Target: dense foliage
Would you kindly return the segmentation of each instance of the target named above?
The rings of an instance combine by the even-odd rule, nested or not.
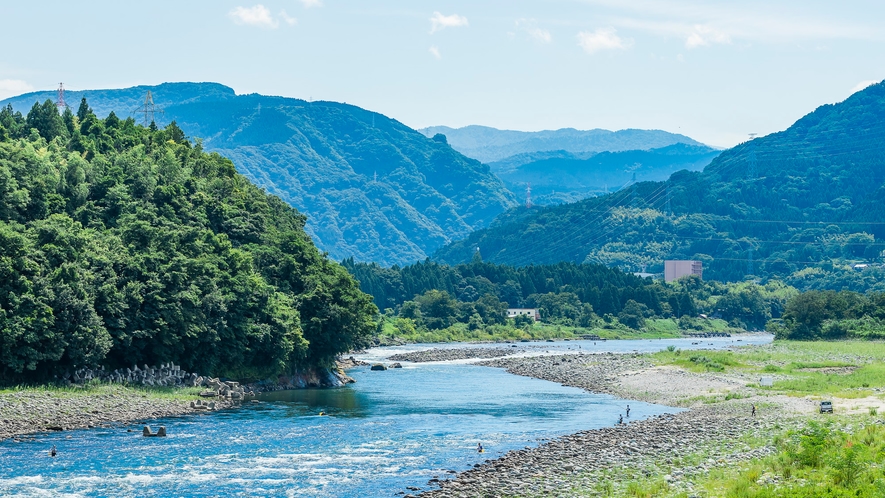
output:
[[[329,362],[337,354],[363,342],[374,329],[375,308],[344,268],[319,253],[303,229],[305,218],[279,199],[262,191],[236,172],[231,161],[192,145],[174,122],[163,129],[138,127],[132,119],[120,120],[113,112],[104,120],[97,118],[83,99],[76,114],[67,108],[61,116],[52,101],[34,105],[26,117],[7,106],[0,111],[0,379],[8,381],[39,380],[78,366],[116,367],[174,362],[191,371],[239,377],[276,374]]]
[[[872,290],[885,291],[882,251],[885,247],[885,189],[883,181],[885,158],[880,149],[885,131],[885,84],[879,83],[857,93],[840,104],[824,106],[801,119],[785,131],[747,142],[722,153],[701,173],[683,171],[673,174],[667,182],[642,182],[613,194],[572,204],[527,210],[521,207],[499,217],[494,224],[436,252],[434,259],[452,264],[469,260],[478,246],[489,261],[516,265],[547,264],[563,261],[599,263],[628,270],[660,272],[666,259],[696,259],[704,262],[706,278],[735,282],[750,275],[763,279],[777,278],[802,289],[846,288],[859,291]]]
[[[391,118],[348,104],[256,95],[236,95],[231,88],[211,83],[180,83],[128,89],[88,91],[90,102],[105,113],[113,111],[125,117],[142,103],[149,88],[155,101],[164,107],[163,122],[175,121],[188,135],[205,137],[203,146],[232,160],[240,173],[308,216],[305,228],[319,247],[336,260],[352,257],[359,261],[374,261],[385,265],[406,264],[425,259],[438,248],[489,224],[498,214],[515,205],[515,198],[488,167],[455,151],[444,141],[435,141]],[[21,109],[34,103],[34,94],[7,100]],[[85,92],[69,92],[70,99]]]
[[[787,302],[782,320],[776,320],[769,324],[769,330],[775,333],[777,338],[800,340],[857,338],[862,339],[885,339],[885,293],[874,293],[865,295],[849,291],[830,291],[808,291],[793,297]]]
[[[465,323],[473,327],[504,323],[506,308],[539,308],[543,322],[569,326],[591,327],[614,321],[633,329],[642,329],[647,318],[680,318],[680,325],[687,329],[697,328],[696,317],[701,314],[723,318],[736,327],[760,329],[772,318],[779,318],[786,302],[797,291],[776,282],[761,286],[751,283],[729,284],[702,281],[695,277],[682,279],[672,284],[642,278],[600,265],[565,263],[518,267],[482,262],[478,256],[471,263],[451,266],[428,261],[404,267],[384,268],[376,264],[355,263],[349,260],[343,263],[358,280],[363,291],[373,296],[377,305],[388,314],[412,320],[418,328],[441,329],[457,323]]]

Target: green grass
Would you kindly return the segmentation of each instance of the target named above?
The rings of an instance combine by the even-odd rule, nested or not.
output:
[[[523,340],[572,339],[576,340],[586,335],[595,335],[605,339],[655,339],[684,337],[676,321],[671,319],[650,319],[646,321],[646,326],[640,330],[631,329],[619,323],[615,320],[603,326],[591,327],[579,327],[538,322],[529,326],[517,327],[511,324],[505,325],[488,325],[470,331],[468,324],[458,323],[442,330],[412,329],[396,329],[396,318],[383,318],[379,335],[383,339],[395,339],[411,343],[476,342],[487,342]],[[712,326],[710,330],[725,330],[723,321],[709,320],[723,323]]]
[[[13,386],[0,388],[0,395],[25,392],[30,393],[43,393],[58,397],[65,397],[70,398],[100,395],[118,395],[139,396],[157,399],[189,401],[198,398],[199,388],[152,387],[148,386],[125,386],[117,384],[104,384],[92,382],[82,386],[73,385],[69,386],[42,385],[30,386]]]
[[[773,428],[760,433],[749,433],[734,440],[699,447],[691,453],[667,459],[660,457],[641,465],[654,470],[649,474],[641,475],[631,467],[614,467],[596,474],[600,484],[592,488],[574,487],[574,496],[646,497],[651,498],[687,498],[691,496],[731,498],[834,498],[853,497],[868,498],[885,496],[885,480],[883,476],[883,456],[885,452],[885,427],[868,418],[864,420],[829,417],[823,424],[815,421],[799,423],[791,428]],[[728,463],[724,459],[727,455],[764,446],[773,446],[774,453],[765,457]],[[673,474],[676,469],[689,469],[712,459],[719,463],[707,473],[692,472],[671,483],[664,479],[664,474]],[[692,491],[686,491],[686,482],[691,482]]]
[[[694,372],[731,372],[774,377],[773,387],[756,387],[761,390],[798,396],[833,396],[845,398],[869,397],[873,388],[885,387],[885,343],[864,341],[808,342],[778,341],[769,345],[741,347],[728,351],[689,351],[671,350],[650,354],[649,357],[659,365],[675,365]],[[820,369],[838,369],[833,371]]]

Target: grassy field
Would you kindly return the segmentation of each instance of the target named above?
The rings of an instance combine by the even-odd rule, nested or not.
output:
[[[797,396],[834,396],[844,398],[857,398],[872,395],[874,387],[885,387],[885,342],[855,341],[825,342],[808,342],[778,341],[770,345],[741,348],[731,351],[682,351],[673,349],[650,355],[654,361],[662,365],[674,365],[696,372],[738,372],[773,378],[773,385],[769,387],[753,386],[764,392],[780,393]]]
[[[117,384],[105,384],[93,382],[80,386],[76,385],[66,386],[43,385],[31,386],[17,386],[0,388],[0,396],[21,392],[34,393],[44,393],[61,398],[70,398],[105,395],[128,396],[138,396],[157,399],[187,401],[199,398],[200,388],[151,387],[147,386],[125,386]]]
[[[396,319],[384,318],[379,335],[382,342],[401,341],[412,343],[469,342],[487,342],[521,340],[577,339],[585,335],[595,335],[605,339],[650,339],[683,337],[683,332],[693,333],[701,331],[716,332],[742,332],[728,327],[726,321],[713,319],[703,321],[703,329],[680,330],[677,320],[669,319],[646,319],[646,326],[639,330],[635,330],[620,324],[616,321],[595,327],[579,327],[550,324],[541,322],[528,326],[518,327],[511,325],[497,325],[485,326],[471,330],[467,324],[459,323],[441,330],[430,330],[405,326]]]

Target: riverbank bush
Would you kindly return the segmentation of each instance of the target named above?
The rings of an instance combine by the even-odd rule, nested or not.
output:
[[[841,428],[835,423],[822,423],[811,421],[802,429],[789,431],[774,439],[777,452],[736,472],[719,472],[712,474],[701,486],[716,495],[734,497],[794,497],[798,498],[877,497],[885,496],[885,483],[882,464],[882,456],[885,452],[885,426],[873,423],[857,424]]]
[[[787,301],[782,319],[769,322],[768,329],[774,333],[778,339],[806,340],[855,338],[860,339],[885,339],[885,294],[877,293],[866,295],[850,291],[808,291],[794,296]]]

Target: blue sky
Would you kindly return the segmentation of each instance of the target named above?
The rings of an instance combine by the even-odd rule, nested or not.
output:
[[[571,128],[654,128],[683,133],[712,145],[729,146],[744,140],[748,133],[766,134],[783,129],[818,105],[841,101],[863,85],[885,78],[885,3],[870,1],[539,0],[447,1],[395,0],[272,0],[252,1],[52,2],[35,0],[1,3],[0,98],[36,89],[53,89],[61,80],[70,89],[110,88],[175,81],[217,81],[238,91],[348,102],[389,115],[413,127],[479,124],[518,130]]]

